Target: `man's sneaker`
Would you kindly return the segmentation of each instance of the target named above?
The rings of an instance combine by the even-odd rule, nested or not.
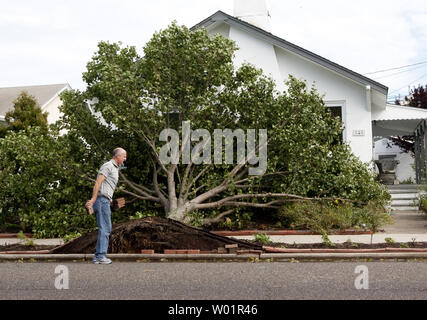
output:
[[[113,261],[105,257],[103,258],[94,258],[93,261],[94,264],[111,264],[112,262]]]

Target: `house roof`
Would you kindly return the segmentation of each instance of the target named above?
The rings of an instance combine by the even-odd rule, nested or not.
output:
[[[374,89],[386,95],[388,94],[388,87],[362,75],[322,57],[296,45],[274,35],[249,23],[227,14],[221,11],[217,11],[217,12],[191,28],[193,30],[203,27],[207,28],[212,25],[222,22],[238,27],[263,39],[279,47],[290,51],[326,68],[361,84],[370,86]]]
[[[54,84],[50,85],[24,86],[18,87],[14,87],[0,88],[0,117],[4,117],[7,112],[13,109],[13,101],[24,91],[35,97],[42,110],[47,103],[48,103],[54,98],[62,91],[67,88],[70,88],[69,84]]]
[[[395,105],[387,104],[386,109],[377,113],[372,113],[372,121],[385,121],[406,120],[420,120],[427,119],[427,111],[426,109]]]

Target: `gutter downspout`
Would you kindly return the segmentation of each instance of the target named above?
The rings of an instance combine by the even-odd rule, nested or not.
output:
[[[371,120],[370,124],[371,130],[371,140],[372,152],[371,157],[372,163],[372,169],[375,170],[375,164],[373,161],[375,160],[375,156],[374,152],[375,146],[373,139],[373,126],[374,124],[372,122],[372,92],[371,87],[370,85],[366,85],[365,90],[366,88],[366,104],[368,112],[370,112],[371,116]]]
[[[366,91],[366,101],[367,109],[370,113],[372,110],[372,93],[371,86],[368,85],[365,87]]]

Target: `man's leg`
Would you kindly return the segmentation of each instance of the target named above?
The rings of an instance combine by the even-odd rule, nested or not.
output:
[[[94,205],[94,210],[95,210],[98,228],[98,236],[96,250],[95,254],[95,258],[100,259],[105,258],[108,250],[109,241],[109,237],[111,232],[111,214],[110,203],[108,199],[102,197],[98,197],[98,198]]]

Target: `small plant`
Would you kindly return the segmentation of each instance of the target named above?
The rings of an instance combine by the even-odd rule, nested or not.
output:
[[[386,238],[385,239],[386,243],[391,244],[393,244],[397,242],[393,239],[394,238],[388,237]]]
[[[270,238],[267,234],[261,233],[259,234],[255,234],[254,242],[259,242],[265,244],[271,244],[272,242]]]
[[[73,233],[65,236],[62,238],[64,242],[65,243],[75,239],[82,236],[82,234],[78,232],[77,233]]]
[[[405,180],[398,182],[401,184],[407,184],[411,185],[414,184],[414,180],[413,182],[412,178],[409,178]]]
[[[400,246],[400,248],[409,248],[409,245],[406,243],[401,243]]]
[[[155,216],[155,213],[149,212],[147,212],[143,213],[139,211],[134,214],[134,215],[130,217],[130,220],[134,220],[143,219],[147,217]]]
[[[22,240],[26,240],[28,237],[22,232],[24,231],[19,231],[17,235],[17,238]]]
[[[335,247],[335,243],[334,245],[329,238],[327,233],[322,233],[322,240],[323,244],[324,244],[330,247]]]
[[[24,245],[30,247],[34,247],[35,245],[34,241],[29,239],[23,232],[24,231],[20,231],[19,233],[18,231],[17,238],[21,240],[25,240],[26,242],[25,241]]]
[[[259,263],[260,261],[258,257],[250,257],[249,260],[250,262],[255,263]]]
[[[30,247],[34,247],[35,245],[34,241],[32,240],[27,241],[24,245]]]

